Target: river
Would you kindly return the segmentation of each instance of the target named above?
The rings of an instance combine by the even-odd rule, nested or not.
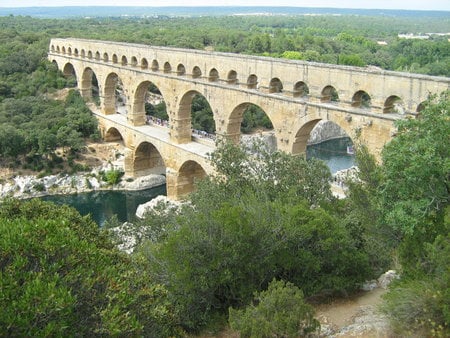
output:
[[[166,195],[166,185],[138,191],[96,191],[85,193],[66,195],[53,195],[41,197],[42,200],[49,201],[59,204],[66,204],[75,208],[83,215],[91,214],[91,216],[96,223],[101,225],[115,214],[120,222],[130,221],[131,222],[136,218],[135,213],[138,205],[147,202],[155,197],[159,195]]]
[[[315,157],[325,161],[329,168],[332,174],[334,174],[340,170],[349,168],[355,165],[355,160],[354,155],[347,154],[347,146],[353,145],[350,138],[340,138],[338,139],[334,139],[322,142],[318,144],[310,145],[307,148],[307,158]]]
[[[60,204],[67,204],[74,207],[83,215],[91,214],[94,221],[100,225],[115,214],[120,222],[130,221],[131,223],[135,218],[135,213],[138,205],[147,202],[157,196],[166,194],[166,187],[164,185],[157,187],[140,191],[99,191],[69,195],[55,195],[42,197],[43,200],[50,201]],[[307,147],[307,158],[315,157],[325,161],[333,174],[339,170],[348,168],[354,165],[354,156],[347,154],[347,145],[352,143],[349,138],[344,138],[326,141],[315,145],[311,145]]]

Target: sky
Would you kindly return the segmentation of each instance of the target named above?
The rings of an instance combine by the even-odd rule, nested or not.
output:
[[[443,10],[450,11],[450,0],[378,0],[374,1],[362,0],[224,0],[220,1],[214,0],[127,0],[27,0],[0,0],[0,7],[23,7],[76,6],[149,6],[155,7],[162,6],[282,6],[305,7],[329,7],[333,8],[396,9],[423,10]]]

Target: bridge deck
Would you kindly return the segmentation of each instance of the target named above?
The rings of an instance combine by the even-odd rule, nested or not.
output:
[[[199,155],[206,158],[209,154],[213,152],[215,148],[214,142],[210,141],[206,141],[201,143],[194,140],[191,142],[183,144],[175,144],[170,141],[169,129],[165,127],[155,126],[151,125],[135,126],[130,125],[127,121],[127,117],[122,114],[116,114],[108,115],[102,114],[99,109],[91,105],[90,108],[94,115],[103,119],[109,120],[117,124],[125,127],[143,135],[148,136],[170,145],[181,149],[188,152]]]

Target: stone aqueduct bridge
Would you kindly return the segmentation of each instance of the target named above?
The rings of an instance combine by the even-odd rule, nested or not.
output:
[[[450,88],[450,79],[387,71],[373,68],[361,68],[261,57],[114,42],[78,39],[51,39],[48,59],[57,63],[58,67],[67,75],[75,73],[81,94],[88,101],[92,96],[93,78],[97,79],[101,104],[96,114],[105,140],[123,139],[128,151],[125,162],[126,174],[137,176],[154,172],[159,173],[166,172],[168,197],[177,198],[192,190],[194,179],[212,171],[206,155],[213,150],[214,144],[207,145],[192,137],[191,122],[191,105],[194,95],[201,94],[206,98],[213,111],[217,136],[239,141],[243,113],[250,103],[263,109],[273,124],[278,149],[294,154],[304,153],[311,129],[321,120],[329,120],[339,125],[351,138],[358,131],[372,152],[378,156],[384,144],[396,133],[392,121],[420,111],[420,106],[430,93],[437,93]],[[160,91],[166,104],[170,128],[163,129],[146,125],[144,104],[150,84],[156,85]],[[126,117],[117,113],[115,88],[120,77],[126,99]]]

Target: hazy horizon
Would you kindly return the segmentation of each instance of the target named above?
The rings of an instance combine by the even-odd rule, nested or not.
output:
[[[242,0],[219,1],[209,0],[191,0],[187,5],[185,0],[153,0],[150,5],[146,0],[129,0],[125,5],[122,1],[110,0],[97,0],[93,5],[91,0],[26,0],[18,2],[17,0],[2,0],[0,8],[16,8],[39,7],[70,7],[74,6],[81,7],[147,7],[151,8],[158,7],[278,7],[321,8],[364,9],[427,10],[450,11],[450,1],[444,0],[431,0],[426,2],[418,0],[405,1],[401,0],[385,0],[361,2],[360,0],[344,0],[340,1],[326,0],[301,1],[295,0],[279,0],[275,5],[273,1],[265,0],[249,0],[242,6]]]

